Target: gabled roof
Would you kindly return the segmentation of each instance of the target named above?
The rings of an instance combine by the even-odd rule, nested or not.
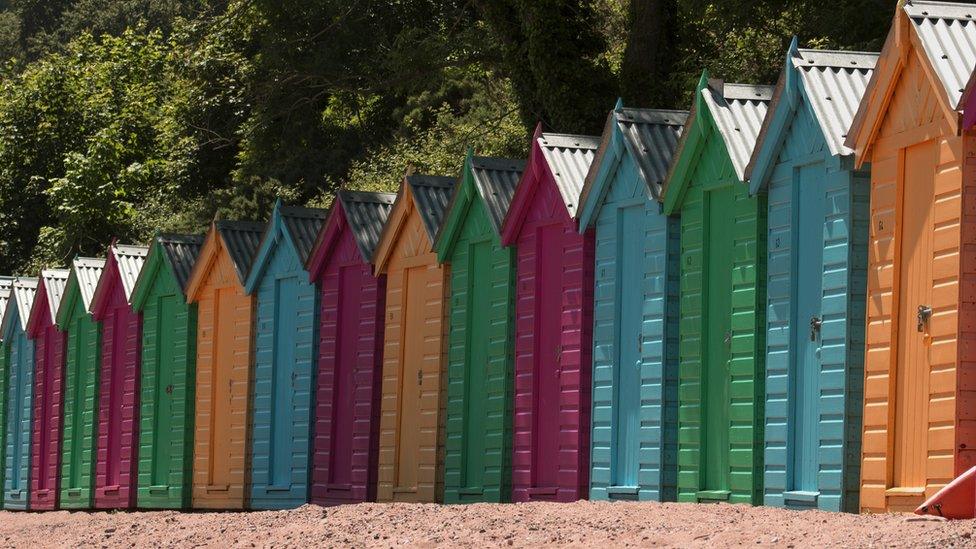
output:
[[[188,278],[185,292],[190,302],[200,288],[219,254],[221,249],[225,250],[239,282],[243,285],[261,240],[265,224],[251,221],[232,221],[218,220],[213,222],[205,237],[199,253]]]
[[[5,339],[10,336],[13,330],[18,327],[22,330],[26,330],[29,315],[32,307],[38,284],[38,278],[31,278],[17,277],[12,284],[11,297],[7,302],[0,329]]]
[[[956,110],[960,110],[962,94],[976,63],[976,5],[947,2],[907,0],[902,8],[910,19],[936,74],[943,85],[950,101],[950,105]]]
[[[26,328],[29,333],[35,334],[37,329],[43,328],[37,324],[41,322],[42,307],[46,305],[51,323],[55,322],[70,272],[68,269],[43,269],[36,289],[43,292],[44,299],[35,299],[29,312]]]
[[[343,229],[349,230],[365,263],[370,263],[396,197],[396,194],[340,190],[334,201],[324,225],[320,231],[306,265],[310,281],[315,282],[328,261]]]
[[[660,200],[662,186],[688,116],[688,111],[626,108],[620,99],[608,115],[600,146],[587,174],[581,194],[577,218],[580,222],[580,231],[585,230],[590,223],[609,189],[609,183],[618,164],[625,153],[631,157],[645,186],[648,198]]]
[[[844,144],[849,128],[866,89],[878,57],[876,53],[799,49],[795,37],[787,53],[786,61],[767,115],[764,120],[758,141],[746,171],[746,177],[750,182],[750,192],[754,194],[765,186],[779,155],[779,150],[785,140],[795,114],[802,104],[807,104],[818,124],[830,154],[834,156],[848,156],[854,152]]]
[[[245,278],[245,288],[248,293],[253,292],[266,267],[279,243],[286,241],[292,246],[303,268],[308,260],[315,242],[328,214],[327,210],[284,205],[279,197],[276,203],[270,220],[266,226],[260,244]]]
[[[600,143],[600,138],[593,136],[573,135],[550,133],[542,133],[535,140],[539,147],[559,190],[570,216],[575,218],[581,192],[589,169]]]
[[[189,277],[203,243],[204,237],[200,235],[160,234],[155,237],[153,244],[158,246],[171,269],[174,276],[181,290],[185,293]]]
[[[458,181],[454,178],[450,177],[423,175],[407,175],[405,179],[410,188],[416,202],[417,210],[420,215],[429,238],[433,242],[439,229],[449,202]]]
[[[69,268],[69,274],[55,318],[57,323],[62,329],[66,326],[68,319],[63,317],[67,314],[67,301],[72,294],[72,289],[77,289],[78,295],[81,299],[81,305],[88,314],[92,313],[92,304],[96,288],[107,260],[99,258],[76,257]]]
[[[122,285],[126,299],[130,298],[137,279],[148,254],[148,247],[114,243],[109,246],[108,253],[117,266],[117,275]],[[95,290],[94,300],[98,301],[100,292],[105,291],[108,282],[104,272]]]
[[[11,294],[14,277],[4,276],[0,276],[0,322],[2,322],[2,317],[5,311]],[[2,338],[2,332],[0,332],[0,338]]]

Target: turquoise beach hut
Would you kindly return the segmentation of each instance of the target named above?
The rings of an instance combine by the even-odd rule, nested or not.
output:
[[[308,501],[311,459],[313,396],[315,381],[318,316],[318,294],[304,267],[327,215],[325,210],[285,206],[278,200],[245,282],[246,293],[255,296],[254,357],[250,435],[251,461],[250,509],[277,509],[298,507]]]
[[[27,319],[32,305],[38,282],[36,278],[17,278],[13,283],[11,293],[4,311],[2,321],[3,359],[7,367],[7,411],[6,415],[4,461],[5,466],[3,508],[10,510],[27,510],[29,505],[31,440],[32,426],[34,344],[26,334]]]
[[[853,152],[843,144],[876,62],[878,54],[798,49],[794,40],[747,172],[751,194],[768,193],[768,229],[766,385],[763,503],[767,505],[857,512],[859,477],[869,211],[869,171],[854,169]]]
[[[595,228],[595,275],[590,500],[618,499],[672,501],[676,498],[677,435],[677,340],[679,225],[677,218],[665,216],[660,202],[661,188],[688,114],[684,111],[631,109],[619,102],[609,114],[598,153],[586,177],[577,216],[581,233]]]

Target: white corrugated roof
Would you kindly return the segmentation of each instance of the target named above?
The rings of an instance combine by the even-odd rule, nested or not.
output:
[[[924,49],[935,71],[946,90],[950,102],[954,109],[959,110],[963,92],[976,64],[976,18],[976,5],[933,1],[917,1],[908,0],[903,7],[920,38]]]
[[[575,217],[584,182],[601,140],[599,137],[548,133],[544,133],[538,137],[538,143],[545,159],[554,177],[555,181],[569,213],[570,217]]]
[[[713,83],[701,90],[704,100],[724,140],[735,170],[739,179],[745,180],[745,170],[749,162],[764,120],[774,90],[773,86]]]

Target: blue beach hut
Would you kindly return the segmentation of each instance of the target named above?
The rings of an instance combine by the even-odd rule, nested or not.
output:
[[[3,314],[1,331],[3,342],[2,349],[3,359],[7,367],[7,409],[5,431],[4,466],[5,464],[3,508],[10,510],[28,510],[30,483],[30,467],[33,397],[34,342],[27,337],[26,329],[27,319],[32,305],[38,282],[36,278],[18,278],[13,281],[12,289]]]
[[[857,512],[863,382],[867,253],[869,214],[869,171],[854,169],[853,152],[843,143],[878,58],[877,54],[798,49],[794,38],[771,106],[747,171],[751,194],[768,193],[768,231],[766,385],[763,502],[767,505]]]

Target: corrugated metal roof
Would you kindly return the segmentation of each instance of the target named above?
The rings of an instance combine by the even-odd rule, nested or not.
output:
[[[749,162],[764,120],[775,86],[766,86],[739,84],[727,84],[713,79],[702,91],[703,98],[724,141],[733,165],[740,180],[745,180],[745,170]]]
[[[215,225],[235,267],[239,280],[243,283],[260,243],[265,225],[264,223],[245,221],[216,221]]]
[[[4,276],[0,276],[0,321],[2,321],[2,317],[5,313],[12,289],[14,277]],[[2,337],[1,333],[0,337]]]
[[[30,311],[35,297],[38,283],[38,278],[23,278],[19,277],[14,280],[12,287],[12,291],[13,299],[16,303],[19,321],[22,329],[26,329]],[[4,322],[4,333],[6,333],[8,320],[5,313]]]
[[[526,164],[524,160],[484,157],[474,156],[471,161],[471,167],[474,183],[484,202],[491,222],[496,233],[500,232],[502,224],[510,206],[516,189]]]
[[[624,138],[624,142],[637,165],[645,182],[655,198],[661,197],[661,189],[689,113],[685,111],[649,109],[624,108],[614,112],[614,118]]]
[[[41,271],[41,279],[42,279],[50,315],[52,322],[56,319],[57,314],[70,272],[68,269],[50,269]]]
[[[110,247],[110,251],[114,256],[118,266],[119,274],[127,300],[131,298],[131,294],[143,265],[148,254],[148,247],[129,245],[114,244]]]
[[[105,266],[106,260],[99,258],[78,257],[73,260],[70,278],[73,274],[77,281],[85,310],[90,313],[95,290]]]
[[[405,176],[416,202],[416,206],[427,231],[429,239],[433,242],[441,224],[448,204],[452,196],[457,180],[451,177],[423,175],[410,175]]]
[[[600,137],[589,136],[543,133],[538,138],[538,143],[540,147],[569,213],[570,217],[575,217],[585,179],[600,143]]]
[[[164,258],[169,262],[181,291],[185,293],[190,274],[201,249],[204,239],[202,235],[159,234],[154,238],[164,254]]]
[[[366,262],[370,261],[377,245],[384,226],[392,210],[392,206],[396,198],[396,194],[390,193],[379,193],[341,190],[338,197],[344,209],[347,222],[356,240],[357,245]]]
[[[328,216],[328,210],[295,206],[282,206],[280,210],[284,226],[289,233],[296,247],[303,265],[306,263],[314,245],[319,232]]]
[[[833,155],[848,155],[854,153],[844,143],[880,54],[875,53],[830,51],[803,49],[799,49],[791,62],[799,71],[804,88]]]
[[[976,63],[976,21],[972,21],[976,14],[976,5],[945,2],[908,0],[903,7],[921,40],[924,49],[936,73],[944,86],[951,104],[955,109],[959,111],[963,92]]]

